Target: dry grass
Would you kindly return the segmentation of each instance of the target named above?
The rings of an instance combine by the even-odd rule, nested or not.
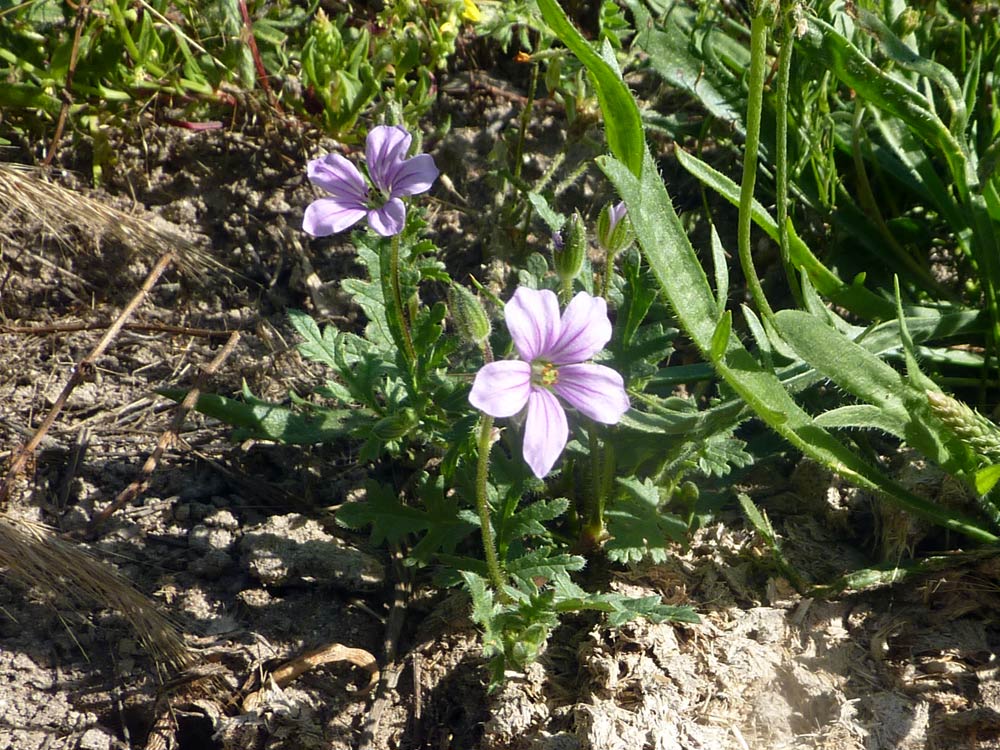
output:
[[[26,226],[38,226],[45,235],[56,240],[71,250],[75,249],[69,239],[75,231],[96,241],[112,239],[148,257],[158,257],[168,250],[174,251],[179,265],[186,272],[194,274],[219,266],[207,253],[201,243],[184,234],[177,228],[156,216],[131,214],[109,206],[101,201],[60,185],[46,178],[45,170],[16,164],[0,163],[0,242],[14,241],[14,232],[23,232]]]
[[[83,604],[97,603],[115,610],[124,616],[159,665],[172,670],[179,670],[191,665],[191,656],[178,630],[153,603],[110,567],[93,558],[78,545],[63,539],[41,524],[16,518],[8,514],[0,514],[0,568],[6,568],[5,573],[28,586],[42,589],[72,603]]]

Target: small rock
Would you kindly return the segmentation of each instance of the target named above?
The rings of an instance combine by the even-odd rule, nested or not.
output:
[[[353,591],[370,591],[383,585],[385,578],[384,566],[378,559],[351,546],[324,531],[320,524],[299,514],[290,514],[283,516],[274,516],[261,525],[246,530],[240,542],[242,563],[251,574],[266,585],[277,586],[309,581],[315,581]]]
[[[214,527],[231,531],[236,531],[239,527],[239,522],[235,515],[229,510],[219,510],[210,514],[204,519],[204,523],[208,526]]]
[[[108,734],[96,728],[90,728],[84,732],[78,745],[79,750],[110,750],[111,746],[111,739]]]
[[[233,535],[230,531],[220,528],[211,528],[203,523],[191,528],[188,537],[189,546],[194,550],[204,552],[215,550],[227,551],[233,543]]]

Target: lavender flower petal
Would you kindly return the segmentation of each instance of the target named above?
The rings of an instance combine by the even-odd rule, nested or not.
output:
[[[549,473],[565,447],[569,433],[566,415],[562,407],[553,394],[542,388],[532,388],[528,401],[527,414],[524,430],[523,453],[525,460],[538,478],[543,478]]]
[[[506,360],[487,364],[478,371],[469,396],[470,404],[493,417],[509,417],[521,411],[528,402],[531,390],[530,384],[531,368],[529,363],[518,360]]]
[[[392,178],[391,193],[392,197],[403,196],[410,196],[428,191],[439,174],[439,171],[432,157],[428,154],[420,154],[401,162]]]
[[[369,175],[377,188],[384,193],[389,194],[397,178],[398,171],[406,156],[413,138],[402,126],[377,126],[370,131],[366,140],[366,157]]]
[[[624,217],[627,212],[627,208],[625,202],[621,201],[610,208],[609,212],[610,226],[610,230],[613,231]]]
[[[363,206],[359,207],[353,202],[345,203],[337,198],[321,198],[311,203],[306,209],[303,216],[303,230],[314,237],[325,236],[343,231],[364,218],[367,212],[367,208]]]
[[[400,198],[393,198],[380,208],[368,211],[368,224],[376,233],[384,237],[389,237],[400,233],[405,225],[406,210]]]
[[[558,365],[581,362],[591,358],[607,344],[612,334],[612,327],[607,315],[606,301],[600,297],[592,297],[584,292],[580,292],[571,301],[563,313],[559,334],[543,354],[547,359]]]
[[[368,187],[362,175],[355,165],[339,154],[328,154],[320,158],[309,161],[307,167],[307,176],[311,182],[345,203],[352,201],[363,205],[367,201],[368,193]]]
[[[556,295],[551,290],[535,290],[520,286],[505,306],[505,320],[516,348],[521,358],[529,362],[546,353],[558,334],[560,324],[558,302]]]
[[[606,366],[591,364],[572,364],[559,367],[558,380],[553,389],[557,394],[583,414],[598,422],[609,424],[616,424],[630,407],[622,376],[614,370]]]

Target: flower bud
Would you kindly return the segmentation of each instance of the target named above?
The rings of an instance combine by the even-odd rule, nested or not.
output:
[[[488,317],[478,297],[469,289],[460,285],[454,284],[449,288],[448,297],[449,307],[454,324],[460,336],[480,347],[491,335],[491,325]]]
[[[376,422],[372,429],[373,437],[386,441],[401,438],[411,431],[416,425],[418,421],[416,413],[412,408],[406,408],[398,413],[384,417]]]
[[[556,244],[553,249],[554,266],[557,273],[563,281],[571,281],[577,277],[582,269],[587,245],[586,229],[582,217],[575,211],[562,234],[563,242],[561,247]]]
[[[921,23],[921,14],[916,9],[908,7],[902,11],[893,23],[893,30],[899,38],[905,38],[917,30]]]
[[[614,205],[608,204],[599,214],[597,226],[598,241],[608,254],[612,258],[631,244],[634,238],[630,221],[627,216],[627,210],[623,201]]]
[[[926,390],[926,396],[931,410],[952,433],[981,456],[993,461],[1000,459],[1000,429],[989,420],[967,405],[941,392]]]

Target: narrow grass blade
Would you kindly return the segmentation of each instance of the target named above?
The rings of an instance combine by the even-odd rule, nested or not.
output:
[[[837,303],[868,319],[884,319],[893,317],[894,311],[892,303],[857,284],[847,284],[825,266],[798,236],[789,223],[789,253],[792,264],[805,271],[820,293]],[[705,185],[718,193],[735,207],[739,205],[740,188],[735,182],[696,157],[689,154],[678,148],[675,153],[680,165]],[[754,200],[751,211],[751,219],[776,242],[780,241],[777,222],[758,201]]]
[[[994,543],[1000,539],[969,520],[956,517],[904,488],[853,453],[815,422],[791,397],[775,374],[762,368],[733,334],[724,356],[712,362],[717,371],[758,416],[794,446],[859,485],[882,493],[893,502],[929,520],[983,542]],[[711,357],[711,343],[719,316],[717,304],[704,272],[675,212],[669,195],[647,150],[641,181],[622,163],[610,157],[599,158],[598,163],[626,201],[640,247],[683,328],[706,357]]]
[[[635,174],[641,169],[644,140],[640,113],[635,101],[617,72],[596,52],[571,23],[556,0],[536,0],[547,24],[586,67],[592,76],[603,115],[607,141],[611,152]]]

